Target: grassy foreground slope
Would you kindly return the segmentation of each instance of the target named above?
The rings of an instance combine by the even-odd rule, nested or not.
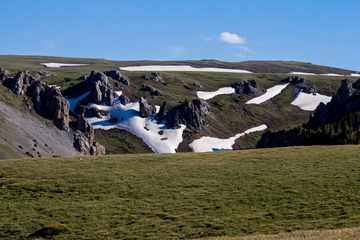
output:
[[[198,154],[194,153],[162,154],[116,155],[98,157],[0,160],[0,239],[24,238],[36,232],[39,236],[44,233],[40,229],[56,229],[51,233],[59,233],[58,237],[66,237],[70,239],[177,239],[186,237],[193,238],[200,236],[243,236],[257,234],[266,234],[309,229],[337,229],[360,226],[360,177],[359,146],[320,146],[249,150]]]

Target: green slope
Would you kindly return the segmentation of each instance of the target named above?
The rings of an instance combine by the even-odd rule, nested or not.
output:
[[[335,229],[360,226],[360,197],[358,193],[360,168],[358,157],[359,146],[321,146],[250,150],[199,154],[189,153],[167,154],[119,155],[96,157],[37,159],[17,159],[0,161],[0,239],[23,239],[47,226],[66,226],[70,232],[61,233],[53,238],[82,239],[177,239],[187,237],[194,237],[203,231],[203,236],[225,235],[230,236],[242,236],[260,233],[274,233],[310,229]]]

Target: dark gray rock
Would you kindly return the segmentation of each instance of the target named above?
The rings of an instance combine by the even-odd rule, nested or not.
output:
[[[111,71],[106,71],[103,73],[109,77],[114,78],[112,79],[116,80],[125,85],[129,85],[129,80],[122,76],[120,72],[121,71],[115,70],[109,70]]]
[[[131,100],[127,97],[123,95],[121,95],[120,97],[119,95],[119,100],[122,105],[125,105],[131,103]]]
[[[4,85],[10,89],[13,93],[19,96],[25,95],[26,92],[31,83],[32,83],[37,80],[33,78],[29,73],[30,72],[20,72],[17,74],[12,78],[8,78],[4,80]]]
[[[101,119],[102,117],[107,115],[107,112],[104,110],[99,110],[99,109],[95,107],[91,108],[92,107],[88,106],[81,105],[81,104],[80,100],[77,104],[76,108],[75,106],[74,112],[78,115],[85,115],[83,116],[88,118],[95,117],[96,117]]]
[[[145,84],[143,85],[142,86],[142,91],[146,91],[150,92],[151,95],[158,96],[163,96],[163,93],[162,93],[158,90],[151,86]]]
[[[150,73],[155,77],[155,81],[159,81],[163,79],[163,78],[160,73],[154,72]]]
[[[105,86],[112,89],[112,87],[106,75],[100,72],[95,70],[96,71],[92,71],[90,76],[89,76],[85,82],[85,88],[90,91],[94,89],[95,88],[97,83],[99,83],[99,85]]]
[[[210,114],[211,110],[210,106],[203,100],[196,99],[191,102],[187,100],[182,104],[179,105],[172,108],[168,111],[166,113],[164,112],[165,104],[161,108],[157,117],[158,122],[165,120],[166,122],[166,127],[170,129],[176,129],[180,128],[182,123],[192,130],[201,130],[203,127],[208,125],[207,121],[204,117],[209,114]]]
[[[81,80],[87,80],[88,78],[88,76],[84,75],[79,78]]]
[[[357,81],[352,84],[352,86],[354,89],[358,89],[359,91],[360,87],[360,79],[357,80]]]
[[[152,114],[156,112],[156,111],[155,107],[150,104],[149,104],[147,100],[141,97],[140,96],[139,102],[140,108],[139,113],[140,117],[144,118],[147,117],[151,116]]]
[[[142,78],[149,81],[150,79],[148,76],[144,75],[143,74]]]
[[[300,84],[307,85],[309,84],[309,80],[299,76],[289,76],[289,77],[282,81],[283,82],[294,84]]]
[[[10,78],[11,75],[10,72],[9,72],[1,67],[0,68],[0,82],[3,82],[5,79]]]
[[[114,118],[109,119],[109,123],[114,123],[118,122],[119,119],[116,117],[112,117]]]
[[[34,75],[35,76],[33,77],[37,80],[49,78],[53,77],[57,77],[56,75],[52,75],[49,73],[45,71],[42,71],[37,73]]]
[[[248,80],[250,81],[245,81],[240,83],[236,83],[232,85],[232,86],[237,94],[242,94],[258,96],[262,95],[264,93],[258,87],[257,82],[254,80]]]
[[[197,88],[202,89],[203,87],[203,86],[197,83],[192,84]]]

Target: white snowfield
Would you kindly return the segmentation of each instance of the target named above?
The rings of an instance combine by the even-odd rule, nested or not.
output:
[[[288,74],[301,75],[318,75],[313,73],[312,73],[298,72],[291,72]]]
[[[124,106],[119,102],[118,98],[121,92],[116,92],[116,100],[113,106],[100,105],[94,104],[89,106],[105,110],[109,113],[101,119],[94,117],[85,119],[96,129],[104,129],[106,130],[116,128],[126,130],[139,137],[156,153],[175,153],[178,146],[183,140],[182,135],[185,125],[181,125],[181,129],[167,129],[165,126],[165,121],[158,125],[154,117],[156,113],[149,117],[145,118],[141,118],[139,115],[139,102],[130,103]],[[77,102],[86,97],[90,93],[88,92],[75,99],[67,99],[70,104],[70,110],[74,112]],[[118,117],[118,122],[114,123],[110,123],[108,119]],[[157,113],[161,107],[157,106],[156,105]]]
[[[322,74],[307,73],[303,72],[291,72],[288,74],[299,75],[316,75],[331,76],[345,76],[360,77],[360,74],[354,73],[353,73],[349,75],[344,75],[332,73]]]
[[[314,111],[318,105],[322,102],[325,104],[326,104],[331,101],[331,97],[319,94],[320,93],[313,94],[309,94],[301,92],[299,92],[291,103],[293,105],[297,106],[303,110],[310,111]]]
[[[197,91],[197,94],[198,98],[205,100],[211,99],[212,98],[218,95],[227,94],[234,94],[235,92],[235,88],[229,87],[223,87],[225,88],[221,88],[216,91],[210,92],[201,91]]]
[[[286,88],[289,84],[289,83],[287,84],[277,85],[268,89],[266,93],[258,97],[252,99],[246,102],[245,104],[260,104],[268,100],[281,93],[282,90]]]
[[[188,71],[209,72],[219,72],[240,73],[253,73],[251,72],[246,70],[234,69],[211,68],[195,68],[190,66],[182,65],[150,65],[146,66],[135,66],[123,67],[119,67],[120,70],[127,71],[184,71],[188,72]]]
[[[76,64],[60,63],[41,63],[39,64],[44,65],[48,68],[53,68],[68,67],[72,67],[79,66],[90,65],[88,64]]]
[[[268,127],[264,124],[253,128],[251,128],[242,133],[235,135],[235,136],[228,139],[223,139],[208,137],[208,136],[195,140],[190,144],[189,145],[193,150],[193,152],[209,152],[222,151],[226,151],[233,150],[232,145],[236,144],[235,143],[235,140],[247,134],[258,131],[262,131],[266,129]]]

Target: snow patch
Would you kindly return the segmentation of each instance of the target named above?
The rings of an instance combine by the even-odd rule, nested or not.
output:
[[[211,99],[212,98],[218,95],[225,94],[234,94],[235,92],[235,88],[229,87],[223,87],[225,88],[221,88],[216,91],[210,92],[201,91],[197,91],[197,94],[198,98],[205,100]]]
[[[75,64],[59,63],[41,63],[39,64],[44,65],[48,68],[53,68],[68,67],[72,67],[79,66],[90,65],[88,64]]]
[[[298,72],[290,72],[289,74],[303,75],[318,75],[313,73],[312,73]]]
[[[228,151],[233,150],[232,145],[236,144],[235,143],[235,140],[247,134],[258,131],[262,131],[266,129],[268,127],[264,124],[253,128],[251,128],[242,133],[240,133],[228,139],[222,139],[210,137],[207,136],[193,141],[189,146],[193,149],[193,152],[207,152],[224,151]]]
[[[104,129],[106,130],[116,128],[126,130],[139,137],[156,153],[175,153],[178,146],[183,140],[182,135],[186,126],[182,124],[180,129],[166,129],[164,120],[161,124],[157,124],[157,120],[154,119],[156,113],[147,118],[141,118],[139,115],[139,102],[131,103],[123,106],[117,98],[113,106],[91,104],[90,107],[95,107],[102,110],[105,110],[109,113],[101,119],[96,117],[86,118],[87,121],[96,129]],[[91,92],[88,92],[74,99],[67,99],[70,104],[70,110],[74,112],[77,102],[86,97]],[[109,120],[114,117],[118,118],[118,122],[114,123],[110,123]],[[122,93],[120,91],[114,93],[119,97]],[[156,106],[157,113],[161,106]]]
[[[190,66],[182,65],[150,65],[146,66],[135,66],[123,67],[119,67],[120,70],[127,71],[189,71],[210,72],[220,72],[239,73],[253,73],[251,72],[246,70],[234,69],[211,68],[195,68]]]
[[[289,83],[288,84],[278,85],[275,86],[268,89],[266,93],[258,97],[252,99],[246,102],[246,104],[260,104],[264,102],[281,93],[282,90],[286,88]]]
[[[360,77],[360,74],[354,73],[353,73],[349,76]]]
[[[333,73],[329,73],[325,74],[321,74],[319,75],[330,76],[344,76],[346,75],[342,75]]]
[[[293,105],[297,106],[303,110],[308,111],[314,111],[318,105],[322,102],[325,104],[326,104],[331,101],[331,97],[319,94],[320,93],[313,94],[303,93],[302,91],[300,92],[299,92],[295,98],[291,103]]]

